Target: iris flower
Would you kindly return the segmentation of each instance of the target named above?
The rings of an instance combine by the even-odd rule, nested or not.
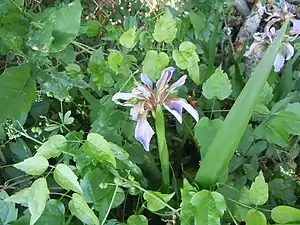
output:
[[[193,118],[197,121],[200,119],[198,113],[185,99],[171,96],[171,93],[176,89],[184,84],[187,77],[186,75],[183,76],[171,85],[168,84],[171,79],[175,68],[173,67],[168,67],[162,71],[160,79],[156,82],[156,89],[154,89],[154,85],[151,79],[144,73],[141,74],[141,80],[142,84],[136,84],[131,93],[125,93],[119,92],[114,95],[112,99],[115,103],[124,106],[128,106],[132,107],[130,111],[131,119],[137,122],[135,130],[135,137],[143,146],[146,151],[149,151],[149,144],[154,132],[147,120],[147,113],[154,110],[158,107],[163,105],[169,112],[175,116],[179,123],[182,123],[182,112],[183,108],[190,113]],[[129,100],[136,100],[134,102]]]

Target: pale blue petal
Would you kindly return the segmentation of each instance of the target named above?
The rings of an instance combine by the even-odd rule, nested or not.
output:
[[[140,86],[135,87],[137,88],[133,88],[132,93],[133,95],[138,97],[139,98],[143,99],[147,99],[151,96],[151,92],[149,91],[150,90],[145,87],[147,86],[140,85]]]
[[[154,134],[154,132],[147,120],[146,116],[147,116],[146,112],[142,118],[138,120],[135,130],[135,137],[143,146],[146,151],[149,151],[149,147],[151,139]]]
[[[171,85],[170,89],[173,90],[183,85],[184,84],[187,77],[188,76],[184,75]]]
[[[283,43],[284,45],[284,50],[286,54],[286,60],[289,60],[294,54],[294,49],[292,45],[288,42]]]
[[[281,53],[278,53],[276,56],[274,63],[274,70],[275,72],[279,72],[284,65],[285,59]]]
[[[157,89],[160,89],[164,87],[170,80],[172,76],[174,71],[175,71],[175,68],[173,67],[168,67],[162,71],[160,79],[157,81],[156,85]]]
[[[152,89],[153,85],[153,82],[152,81],[146,73],[141,73],[141,81],[151,89]]]
[[[125,106],[132,106],[133,104],[126,102],[123,103],[118,100],[129,100],[135,97],[132,93],[125,93],[119,92],[115,94],[112,98],[113,101],[117,104]]]
[[[299,34],[300,32],[300,20],[293,20],[292,23],[293,21],[293,26],[291,32],[293,34]]]
[[[182,111],[183,107],[198,123],[199,118],[199,114],[198,113],[185,99],[179,98],[177,99],[175,101],[175,99],[168,101],[165,102],[164,105],[167,110],[172,114],[173,114],[180,124],[181,122],[182,124]]]

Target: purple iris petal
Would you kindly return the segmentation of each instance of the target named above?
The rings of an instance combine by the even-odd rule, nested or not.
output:
[[[287,5],[285,0],[279,0],[281,1],[277,4],[279,8],[283,9],[281,10],[287,11]]]
[[[150,91],[144,86],[143,85],[139,85],[141,86],[136,86],[138,87],[134,88],[133,87],[132,94],[140,98],[144,99],[148,99],[151,95]]]
[[[285,59],[281,53],[278,53],[276,56],[274,63],[274,70],[275,72],[279,72],[284,65]]]
[[[172,114],[173,114],[180,124],[181,122],[182,124],[182,110],[183,108],[190,113],[190,114],[198,123],[199,118],[199,114],[198,113],[185,99],[179,98],[175,100],[171,100],[165,103],[164,102],[164,107]]]
[[[160,79],[157,81],[156,85],[157,89],[160,89],[164,87],[170,80],[174,71],[175,71],[175,68],[173,67],[168,67],[162,71]]]
[[[147,117],[147,113],[145,113],[142,118],[138,120],[135,130],[135,137],[143,146],[146,151],[149,151],[150,140],[154,134],[154,132],[147,120],[146,115]]]
[[[293,34],[299,34],[300,32],[300,20],[293,20],[292,23],[293,21],[293,26],[291,32]]]
[[[133,106],[133,104],[126,102],[123,103],[118,100],[126,100],[124,101],[131,99],[135,97],[132,93],[125,93],[119,92],[115,94],[112,98],[113,101],[117,104],[125,106]]]
[[[289,60],[294,54],[294,49],[292,45],[288,42],[283,43],[284,45],[284,50],[286,54],[286,60]]]
[[[187,77],[188,76],[184,75],[171,85],[170,90],[173,90],[183,85],[184,84]]]
[[[152,89],[153,85],[153,82],[152,81],[146,73],[141,73],[141,81],[151,89]]]

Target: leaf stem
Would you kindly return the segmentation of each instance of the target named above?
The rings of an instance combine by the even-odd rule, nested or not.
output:
[[[108,216],[110,211],[116,195],[118,187],[120,186],[116,185],[115,190],[112,197],[111,201],[106,213],[104,218],[103,219],[101,223],[101,225],[105,225],[104,224]]]

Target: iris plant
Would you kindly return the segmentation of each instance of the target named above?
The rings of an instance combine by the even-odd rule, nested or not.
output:
[[[165,137],[165,132],[164,119],[162,111],[162,106],[173,115],[179,123],[182,123],[182,113],[183,109],[190,113],[193,118],[198,122],[199,118],[198,112],[183,98],[175,97],[171,95],[174,91],[176,89],[184,84],[187,77],[186,75],[180,77],[177,81],[170,85],[169,84],[175,69],[174,67],[168,67],[162,71],[161,76],[154,87],[153,81],[144,73],[141,74],[141,84],[136,82],[136,87],[132,89],[131,93],[125,93],[119,92],[114,95],[112,99],[116,104],[132,107],[130,111],[131,119],[136,122],[135,137],[143,146],[146,151],[149,151],[149,146],[151,139],[154,134],[154,131],[147,120],[147,116],[150,110],[155,118],[155,124],[157,136],[159,153],[161,162],[164,184],[168,187],[169,179],[169,165],[168,152]]]
[[[266,20],[268,21],[262,33],[256,33],[253,35],[254,41],[245,55],[249,57],[252,53],[256,54],[261,52],[265,46],[271,43],[274,39],[278,31],[273,26],[275,23],[283,21],[287,19],[291,21],[293,24],[288,35],[286,37],[282,44],[284,45],[277,54],[274,63],[274,71],[279,72],[284,65],[285,61],[286,61],[292,58],[294,54],[294,48],[291,43],[293,41],[299,36],[300,32],[300,20],[296,20],[294,15],[288,11],[286,2],[283,0],[278,1],[280,2],[272,1],[271,8],[269,12],[265,12],[270,16]]]

